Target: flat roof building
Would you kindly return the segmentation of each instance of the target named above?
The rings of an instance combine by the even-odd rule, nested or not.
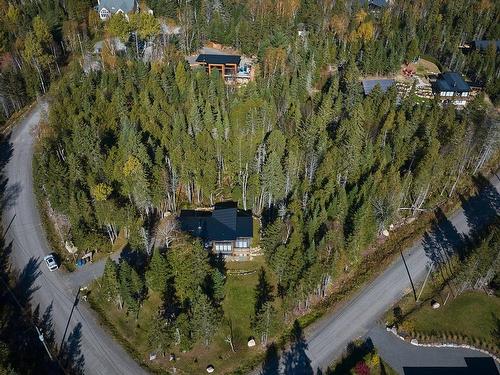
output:
[[[395,85],[395,80],[391,79],[371,79],[369,80],[363,80],[362,82],[363,88],[365,95],[369,95],[377,85],[380,87],[381,91],[385,93],[386,92],[394,85]]]
[[[210,75],[213,69],[217,69],[224,77],[231,76],[236,76],[238,72],[239,67],[241,60],[241,56],[237,55],[213,54],[201,54],[196,58],[195,62],[201,65],[205,66],[205,68]]]

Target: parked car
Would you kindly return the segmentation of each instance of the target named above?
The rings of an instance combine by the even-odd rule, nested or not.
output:
[[[46,256],[45,255],[44,260],[49,270],[52,272],[58,269],[59,267],[55,258],[53,254],[50,254]]]

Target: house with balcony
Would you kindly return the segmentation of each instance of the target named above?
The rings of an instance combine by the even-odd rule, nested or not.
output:
[[[252,243],[253,233],[253,220],[251,212],[238,209],[236,202],[224,202],[216,204],[211,210],[182,210],[178,218],[179,223],[181,230],[190,234],[202,240],[205,248],[210,249],[215,253],[225,256],[249,256]]]
[[[189,62],[192,67],[203,66],[205,69],[208,74],[217,69],[224,78],[226,82],[232,82],[243,83],[251,79],[251,65],[247,63],[243,63],[240,55],[234,55],[214,53],[215,54],[199,54],[193,63]]]
[[[98,4],[96,9],[98,13],[101,20],[105,20],[109,19],[112,15],[116,14],[121,13],[128,19],[128,14],[138,12],[138,5],[137,0],[98,0]]]
[[[456,72],[447,72],[440,75],[440,77],[434,82],[433,89],[436,96],[445,104],[452,104],[458,106],[465,106],[470,98],[471,96],[471,88],[467,82],[463,79],[462,75]]]

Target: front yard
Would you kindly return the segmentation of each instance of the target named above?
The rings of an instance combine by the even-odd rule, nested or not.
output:
[[[498,347],[500,316],[500,298],[493,296],[489,296],[482,292],[466,292],[446,304],[438,309],[433,309],[430,304],[426,304],[408,316],[404,326],[417,332],[423,335],[434,336],[445,335],[452,341],[463,340],[459,337],[467,338],[471,344],[494,345]]]
[[[148,332],[161,301],[160,296],[156,293],[150,293],[141,310],[137,321],[122,311],[102,301],[99,297],[99,289],[94,284],[94,292],[90,294],[91,302],[96,310],[100,313],[115,336],[143,363],[155,370],[162,372],[170,370],[175,366],[181,373],[192,374],[205,372],[206,366],[212,364],[218,373],[229,373],[246,361],[265,350],[258,344],[252,348],[248,348],[247,343],[249,338],[254,335],[250,326],[254,308],[255,294],[254,289],[257,284],[260,267],[266,266],[263,257],[255,257],[253,261],[241,262],[229,262],[225,264],[228,271],[225,287],[225,298],[223,302],[224,317],[221,322],[211,345],[207,347],[200,343],[194,346],[191,351],[183,353],[175,345],[168,351],[175,354],[176,362],[169,362],[169,356],[163,357],[159,356],[153,361],[149,361]],[[226,339],[230,334],[231,328],[235,353],[230,346]],[[274,285],[275,281],[270,273],[267,273],[268,280]],[[231,274],[231,270],[244,271],[244,274]]]

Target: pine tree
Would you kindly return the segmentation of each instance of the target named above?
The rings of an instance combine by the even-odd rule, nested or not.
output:
[[[208,346],[216,332],[219,322],[219,314],[215,308],[213,307],[208,298],[201,290],[201,288],[198,288],[193,300],[191,308],[191,322],[193,333],[195,339],[202,339],[205,345]]]
[[[119,279],[120,293],[127,307],[127,311],[135,314],[135,318],[137,319],[142,301],[145,297],[145,292],[144,283],[136,271],[125,261],[121,261],[119,267]]]
[[[106,300],[109,302],[117,303],[121,310],[123,307],[123,300],[121,294],[120,285],[118,280],[117,267],[116,263],[109,257],[106,261],[103,275],[101,279],[101,292]]]
[[[218,269],[214,269],[211,274],[212,278],[213,286],[213,297],[216,302],[220,304],[224,298],[225,296],[225,277]]]
[[[275,332],[273,332],[276,327],[276,312],[271,302],[269,300],[261,307],[260,312],[256,316],[253,324],[255,331],[259,334],[261,343],[263,346],[267,346],[268,338]]]
[[[162,255],[158,249],[154,249],[152,257],[149,266],[145,276],[146,280],[146,284],[150,289],[160,293],[164,292],[166,287],[167,280],[170,276],[168,264],[166,259],[164,255]]]
[[[150,348],[155,351],[159,351],[165,357],[165,352],[173,345],[174,341],[174,330],[170,322],[165,319],[163,315],[162,311],[158,311],[155,317],[153,318],[152,323],[148,332],[148,343]]]

